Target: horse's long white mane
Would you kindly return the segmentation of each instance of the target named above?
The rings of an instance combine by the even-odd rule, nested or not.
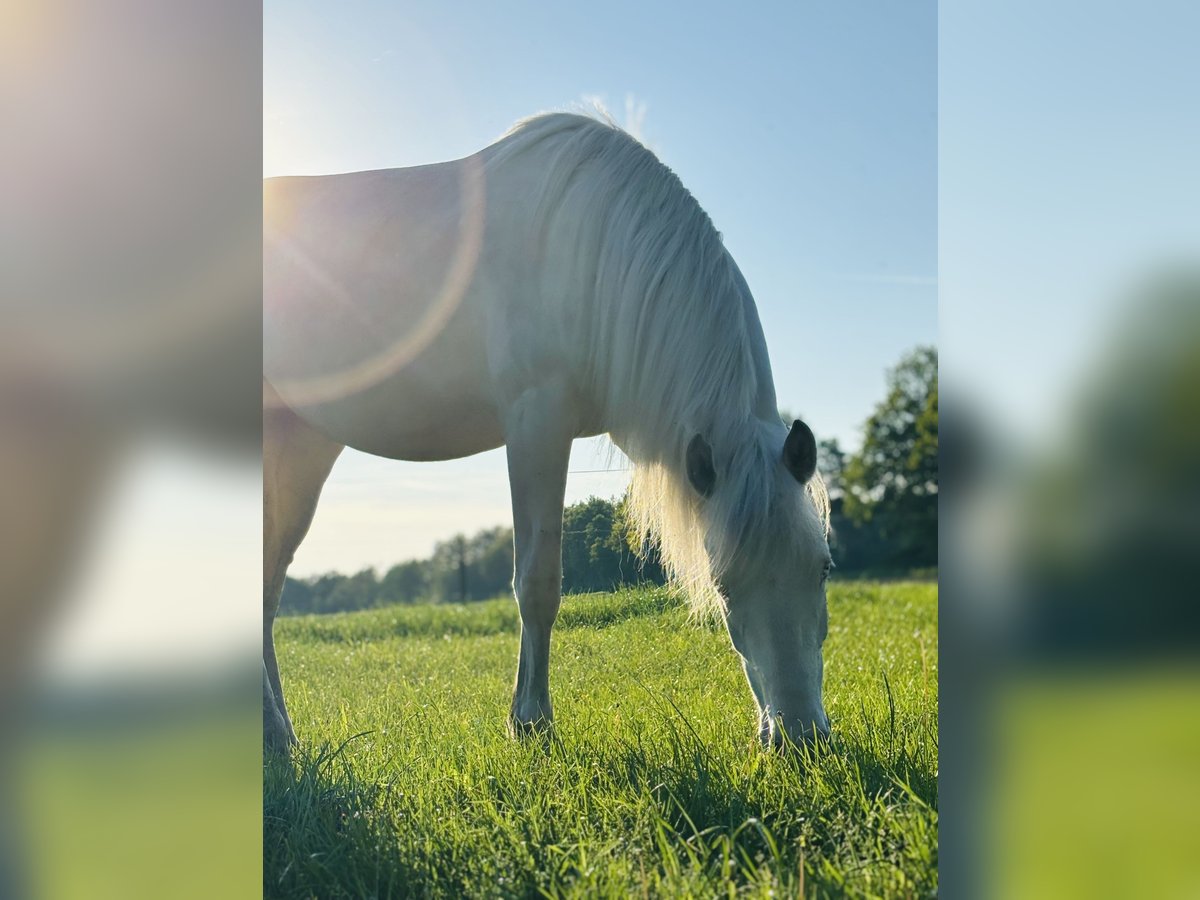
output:
[[[555,112],[523,121],[488,151],[487,168],[501,167],[535,150],[549,157],[538,192],[533,240],[537,252],[572,260],[572,283],[581,287],[585,304],[578,337],[586,382],[601,404],[609,433],[635,464],[627,505],[638,540],[658,547],[670,582],[686,594],[695,613],[706,616],[724,607],[718,583],[736,550],[765,545],[755,538],[795,517],[824,534],[828,526],[828,498],[818,475],[808,484],[812,504],[788,510],[772,509],[784,429],[777,415],[764,346],[757,360],[753,335],[760,333],[754,304],[712,221],[674,173],[650,151],[608,119]],[[716,490],[703,503],[688,481],[684,463],[687,443],[699,432],[711,446],[717,472]],[[768,419],[761,419],[764,391],[769,398]]]

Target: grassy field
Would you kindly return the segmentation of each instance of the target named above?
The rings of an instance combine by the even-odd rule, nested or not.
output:
[[[502,896],[787,896],[924,897],[937,892],[937,589],[936,584],[835,582],[831,587],[824,698],[836,732],[831,749],[806,761],[765,752],[756,744],[753,701],[726,634],[691,624],[677,600],[658,589],[566,598],[556,629],[551,681],[558,727],[549,741],[513,742],[503,728],[516,661],[518,624],[514,601],[501,600],[464,607],[427,606],[279,620],[276,640],[289,706],[303,745],[291,764],[271,763],[264,774],[264,890],[268,897]]]

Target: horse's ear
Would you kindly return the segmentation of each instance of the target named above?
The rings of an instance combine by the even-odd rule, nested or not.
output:
[[[701,496],[706,497],[710,496],[715,486],[716,474],[711,447],[701,434],[697,433],[690,441],[686,450],[686,470],[688,478],[693,487]]]
[[[815,438],[810,428],[803,421],[795,420],[787,436],[783,449],[783,464],[794,477],[802,484],[806,483],[815,473],[817,462],[817,450]]]

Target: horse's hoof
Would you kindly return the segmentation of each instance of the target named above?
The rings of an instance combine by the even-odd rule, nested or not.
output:
[[[298,742],[293,731],[289,728],[280,715],[270,716],[264,715],[263,748],[264,757],[289,757],[292,748],[296,746]]]
[[[284,759],[289,758],[292,748],[296,746],[296,742],[286,738],[282,738],[272,735],[264,734],[263,743],[263,753],[264,759]]]
[[[553,720],[549,717],[540,717],[530,720],[522,719],[514,715],[510,715],[507,720],[507,725],[510,736],[518,740],[526,740],[532,738],[547,738],[553,732]]]

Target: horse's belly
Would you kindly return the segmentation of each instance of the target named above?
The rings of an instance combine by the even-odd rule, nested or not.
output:
[[[421,355],[375,382],[315,403],[291,392],[295,385],[285,383],[278,392],[282,400],[313,426],[340,443],[371,454],[398,459],[421,461],[459,458],[499,447],[504,444],[504,433],[493,396],[484,350],[473,334],[460,334],[450,328]]]
[[[453,391],[446,388],[428,389],[418,377],[407,381],[402,375],[393,382],[382,384],[379,389],[341,402],[302,410],[301,415],[326,434],[354,449],[384,457],[414,461],[455,459],[496,448],[504,444],[503,430],[490,398],[476,391]]]
[[[285,404],[337,442],[380,456],[418,460],[456,458],[500,446],[504,440],[493,400],[485,341],[486,299],[469,287],[477,258],[463,270],[460,260],[462,237],[454,204],[434,202],[450,193],[444,180],[455,180],[436,167],[412,182],[387,172],[271,183],[264,246],[264,375]]]

